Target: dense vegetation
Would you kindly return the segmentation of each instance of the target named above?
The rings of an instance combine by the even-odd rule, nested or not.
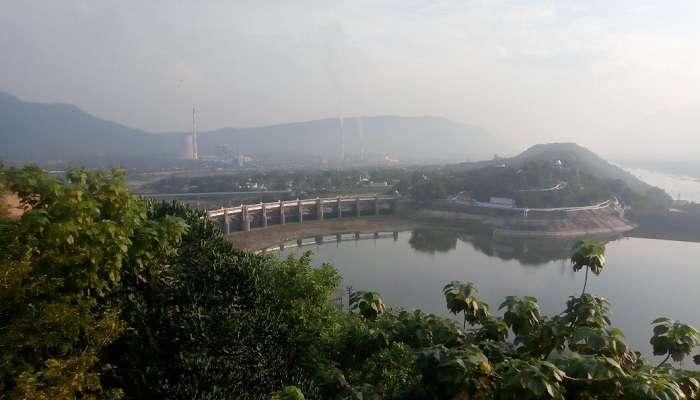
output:
[[[621,179],[601,179],[578,169],[543,161],[530,161],[518,167],[510,166],[487,166],[482,168],[462,170],[458,169],[444,169],[431,171],[425,174],[413,174],[410,180],[404,183],[409,192],[418,200],[428,201],[445,197],[449,194],[467,192],[473,199],[487,203],[491,197],[503,197],[515,199],[517,205],[523,207],[557,207],[586,205],[616,197],[622,202],[636,209],[651,209],[655,208],[666,209],[671,205],[672,199],[660,189],[651,186],[642,193],[629,188],[631,187]],[[541,190],[555,187],[560,184],[559,190]]]
[[[650,344],[663,361],[654,366],[626,344],[622,332],[611,325],[608,301],[586,292],[571,296],[559,315],[543,316],[534,297],[507,297],[496,314],[480,299],[474,283],[450,282],[444,288],[446,306],[461,322],[420,312],[386,307],[377,292],[354,292],[346,312],[328,302],[341,280],[332,266],[312,267],[308,256],[284,260],[238,252],[201,212],[179,204],[151,204],[127,192],[121,170],[107,175],[74,170],[62,182],[32,167],[1,172],[3,183],[21,198],[27,209],[20,219],[1,219],[0,229],[0,399],[144,398],[197,399],[319,398],[342,399],[494,399],[615,399],[677,399],[698,398],[699,373],[672,367],[671,360],[679,361],[692,354],[698,343],[698,332],[688,325],[662,317],[653,322]],[[580,242],[572,251],[572,268],[596,275],[605,272],[604,246],[591,242]]]
[[[401,169],[376,167],[364,169],[330,169],[326,170],[310,169],[258,171],[244,171],[232,173],[198,176],[173,176],[161,179],[149,185],[148,189],[156,192],[171,193],[191,192],[196,193],[242,191],[272,190],[277,191],[286,190],[293,191],[295,196],[303,197],[360,191],[366,189],[370,180],[391,185],[397,182],[404,173]]]

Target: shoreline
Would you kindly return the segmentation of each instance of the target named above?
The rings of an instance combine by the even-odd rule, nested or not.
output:
[[[399,216],[370,216],[358,218],[328,219],[321,221],[314,220],[302,223],[291,223],[284,225],[276,225],[265,228],[257,228],[247,232],[241,231],[232,233],[228,236],[234,246],[242,250],[255,252],[278,246],[288,242],[318,236],[353,234],[366,234],[380,232],[401,232],[419,228],[432,228],[436,229],[480,231],[485,234],[503,238],[552,239],[569,239],[573,237],[582,237],[605,234],[622,234],[634,229],[636,225],[630,224],[593,228],[589,227],[576,229],[546,230],[529,230],[509,229],[494,223],[493,217],[487,219],[479,216],[465,214],[459,215],[445,215],[454,213],[439,212],[424,214],[416,218],[411,218]]]

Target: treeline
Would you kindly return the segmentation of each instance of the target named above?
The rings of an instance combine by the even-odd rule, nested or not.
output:
[[[447,308],[460,317],[462,323],[421,312],[386,307],[378,293],[358,291],[351,296],[351,311],[339,309],[328,301],[341,281],[337,271],[328,264],[312,268],[309,256],[279,260],[273,256],[255,255],[237,251],[203,213],[180,204],[151,204],[128,192],[120,169],[107,174],[72,170],[62,182],[33,167],[0,172],[2,183],[21,198],[26,210],[20,219],[0,219],[0,399],[134,398],[201,399],[542,399],[697,399],[699,372],[674,368],[670,361],[679,361],[695,352],[699,334],[690,326],[664,318],[654,321],[650,344],[663,361],[654,366],[626,344],[622,332],[611,325],[608,301],[585,292],[571,296],[559,315],[543,316],[535,298],[507,297],[496,314],[479,297],[472,283],[450,282],[444,291]],[[602,273],[605,265],[603,245],[583,241],[573,249],[573,270],[585,270],[585,278]]]
[[[173,193],[190,192],[195,193],[240,191],[275,190],[290,190],[301,196],[315,196],[356,190],[364,185],[369,181],[386,183],[390,186],[397,183],[404,173],[403,169],[374,167],[369,169],[327,170],[275,170],[260,172],[243,171],[238,173],[217,174],[202,176],[174,176],[161,179],[150,184],[148,190],[163,193]]]

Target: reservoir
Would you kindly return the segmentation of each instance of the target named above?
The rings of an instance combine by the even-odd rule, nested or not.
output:
[[[673,175],[639,168],[624,168],[629,172],[645,182],[663,189],[675,199],[679,199],[700,203],[700,182],[697,178]]]
[[[427,312],[455,318],[446,310],[442,287],[452,280],[476,283],[481,298],[489,304],[491,312],[501,315],[497,308],[507,295],[537,297],[543,314],[552,315],[564,311],[567,297],[580,295],[584,282],[584,270],[574,274],[568,259],[573,241],[507,240],[452,230],[430,229],[416,229],[388,237],[355,241],[345,241],[285,250],[279,256],[296,255],[312,250],[315,264],[327,262],[337,267],[343,276],[342,287],[352,286],[353,290],[373,290],[381,293],[387,305],[409,309],[419,308]],[[682,242],[625,237],[605,238],[607,265],[600,276],[589,275],[587,292],[610,300],[612,325],[623,330],[630,346],[651,358],[651,321],[661,315],[700,327],[700,292],[697,288],[700,281],[700,243]],[[685,366],[690,367],[693,360],[685,360]]]

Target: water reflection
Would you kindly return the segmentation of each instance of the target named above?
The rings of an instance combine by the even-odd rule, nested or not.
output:
[[[446,230],[417,229],[412,231],[409,240],[409,244],[414,250],[431,254],[435,254],[437,252],[444,253],[456,249],[457,241],[459,236],[452,231]]]
[[[383,294],[386,304],[409,309],[418,308],[430,313],[452,317],[446,308],[442,289],[446,283],[455,280],[475,283],[483,299],[494,308],[508,295],[535,296],[539,301],[543,314],[554,315],[561,312],[569,296],[580,294],[585,275],[573,272],[568,257],[574,239],[560,240],[509,240],[471,231],[417,229],[413,232],[328,235],[321,240],[305,239],[302,247],[312,247],[315,252],[314,263],[327,262],[337,266],[343,277],[342,287],[351,286],[359,290],[374,290]],[[649,341],[651,334],[650,322],[655,318],[666,315],[700,327],[700,315],[697,311],[700,295],[696,287],[700,279],[700,270],[694,260],[700,259],[700,244],[629,237],[619,241],[614,237],[597,238],[607,244],[606,255],[608,265],[602,275],[589,279],[587,292],[607,298],[611,302],[613,325],[622,329],[633,347],[652,357]],[[301,255],[305,250],[294,243],[279,253],[282,258],[290,254]],[[650,296],[642,288],[650,288],[659,296]]]
[[[413,229],[408,242],[413,249],[419,252],[431,254],[448,252],[456,249],[458,241],[469,244],[476,250],[490,257],[496,257],[505,261],[515,260],[526,266],[538,266],[554,261],[568,259],[572,247],[579,238],[553,239],[520,239],[498,238],[478,232],[454,230],[426,229]],[[612,236],[599,236],[594,238],[602,243],[606,243],[622,238],[618,235]]]

